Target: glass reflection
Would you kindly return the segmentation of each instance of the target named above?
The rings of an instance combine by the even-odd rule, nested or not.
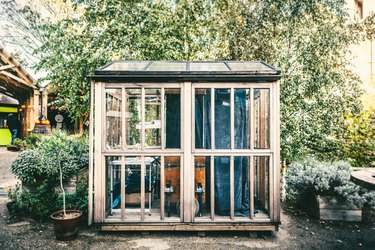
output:
[[[122,117],[122,89],[105,89],[106,97],[106,149],[118,149],[122,147],[122,136],[121,131],[122,121],[121,117]]]
[[[270,147],[270,93],[269,89],[254,89],[254,113],[255,137],[254,148],[263,149]]]
[[[161,148],[161,89],[145,89],[145,120],[144,124],[145,134],[145,148]]]
[[[133,148],[141,148],[141,131],[140,133],[141,127],[141,89],[139,88],[137,89],[125,89],[126,102],[125,107],[126,111],[126,115],[125,119],[126,123],[126,144],[127,142],[126,149]]]

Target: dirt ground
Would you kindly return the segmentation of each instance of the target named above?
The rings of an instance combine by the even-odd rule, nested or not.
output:
[[[62,242],[55,240],[52,224],[48,223],[41,224],[31,219],[26,219],[15,221],[9,219],[6,205],[8,198],[0,193],[0,250],[17,249],[123,249],[143,249],[158,250],[177,249],[200,250],[221,249],[225,250],[240,249],[375,249],[375,222],[350,223],[338,222],[325,222],[308,218],[305,214],[283,203],[281,218],[282,223],[279,232],[272,234],[260,234],[258,239],[249,238],[248,233],[240,232],[207,232],[205,237],[199,237],[193,232],[152,232],[148,233],[132,232],[100,232],[94,227],[81,226],[78,239],[68,242]],[[17,154],[0,148],[0,189],[13,184],[17,181],[10,171],[10,164]]]
[[[10,167],[13,160],[18,156],[19,152],[13,152],[7,151],[7,147],[0,147],[0,195],[2,195],[6,194],[6,188],[9,186],[14,186],[17,182],[17,180],[11,172],[11,168]]]
[[[193,232],[151,232],[147,233],[131,232],[100,232],[93,227],[81,226],[78,239],[68,242],[62,242],[55,240],[51,222],[42,224],[30,219],[9,222],[6,206],[8,198],[3,196],[0,199],[0,249],[149,249],[154,250],[181,249],[198,250],[221,249],[225,250],[234,249],[375,249],[375,223],[364,222],[360,223],[326,222],[310,219],[304,214],[285,205],[282,212],[282,224],[279,232],[272,234],[260,234],[258,239],[249,238],[247,233],[241,232],[207,232],[205,237],[199,237]]]

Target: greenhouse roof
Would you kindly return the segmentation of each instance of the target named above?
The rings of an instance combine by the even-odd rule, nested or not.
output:
[[[148,78],[167,79],[176,78],[180,79],[193,80],[209,78],[213,79],[216,78],[226,79],[231,78],[248,78],[265,80],[264,78],[271,80],[277,80],[281,77],[280,75],[281,71],[261,61],[114,61],[96,70],[91,79],[130,78]]]

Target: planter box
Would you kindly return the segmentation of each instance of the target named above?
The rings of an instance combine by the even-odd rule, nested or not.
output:
[[[362,221],[362,210],[354,205],[346,202],[341,201],[335,197],[321,196],[308,195],[304,195],[299,201],[297,205],[302,209],[306,211],[311,217],[316,218],[321,220],[344,221],[358,222]]]
[[[362,209],[359,208],[352,204],[345,202],[336,201],[335,197],[323,197],[317,196],[316,200],[317,200],[319,211],[319,219],[322,220],[346,221],[358,222],[362,222]]]

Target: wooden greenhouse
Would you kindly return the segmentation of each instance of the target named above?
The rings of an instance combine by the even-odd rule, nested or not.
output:
[[[230,230],[253,231],[276,231],[280,223],[279,152],[279,87],[280,71],[262,62],[217,61],[211,62],[181,61],[116,61],[96,70],[91,79],[91,100],[90,135],[89,224],[93,223],[103,230],[178,230],[201,231]]]

